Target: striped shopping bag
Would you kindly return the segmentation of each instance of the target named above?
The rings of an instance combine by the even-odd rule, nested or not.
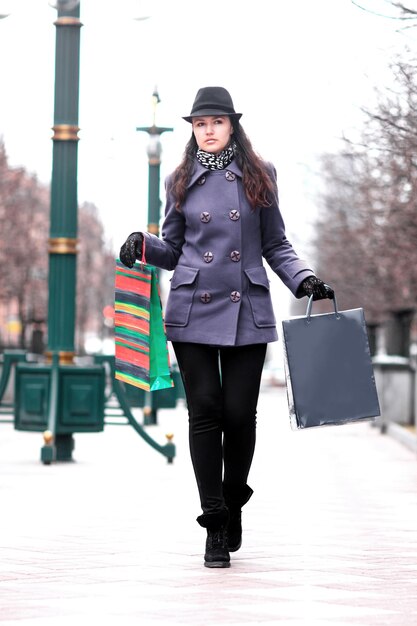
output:
[[[159,290],[158,276],[155,267],[138,262],[130,270],[117,259],[115,275],[115,375],[116,379],[148,391],[163,389],[173,386],[173,380],[171,375],[169,357]]]

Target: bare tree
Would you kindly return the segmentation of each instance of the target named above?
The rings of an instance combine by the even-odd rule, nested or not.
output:
[[[394,68],[397,89],[380,93],[376,110],[364,112],[364,124],[360,141],[345,140],[344,149],[339,154],[323,156],[323,174],[325,185],[317,227],[316,247],[318,268],[335,287],[343,306],[365,306],[372,321],[378,321],[390,311],[413,308],[417,305],[417,66],[411,62],[396,61]]]
[[[351,3],[360,9],[375,16],[392,20],[399,23],[399,30],[403,30],[407,28],[412,28],[417,26],[417,8],[411,7],[410,2],[406,4],[390,0],[380,0],[379,6],[377,10],[369,7],[367,0],[351,0]],[[372,8],[376,5],[372,4]]]
[[[48,256],[47,243],[49,231],[50,197],[49,187],[43,185],[23,168],[14,168],[9,165],[4,143],[0,140],[0,303],[6,305],[11,302],[15,303],[20,327],[19,347],[30,348],[31,332],[35,327],[46,328],[47,318],[48,284]],[[91,330],[101,337],[105,331],[103,313],[104,306],[112,305],[114,296],[114,256],[104,241],[103,227],[96,206],[86,203],[79,208],[79,227],[80,253],[77,260],[77,333],[79,348],[82,352],[84,334]]]
[[[83,352],[85,339],[89,332],[102,338],[106,333],[105,319],[103,314],[104,306],[113,306],[114,298],[114,276],[115,258],[113,253],[105,242],[103,226],[99,219],[97,207],[91,203],[85,203],[80,207],[79,216],[79,229],[80,251],[78,259],[77,284],[77,336],[78,352]]]
[[[35,176],[28,174],[24,168],[9,168],[4,144],[0,144],[0,215],[1,221],[0,244],[0,297],[4,302],[13,298],[17,302],[18,316],[21,328],[19,345],[25,348],[27,327],[36,318],[46,320],[46,308],[47,292],[45,284],[47,261],[46,245],[48,218],[48,193],[45,187],[41,186]]]

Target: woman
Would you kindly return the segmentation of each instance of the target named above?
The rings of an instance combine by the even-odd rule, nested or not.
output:
[[[149,233],[132,232],[120,250],[120,260],[130,268],[141,255],[144,246],[148,263],[167,270],[174,270],[165,315],[167,338],[172,342],[185,388],[189,415],[189,438],[191,457],[199,491],[202,513],[196,521],[207,530],[204,564],[208,567],[229,567],[230,553],[239,549],[242,541],[241,510],[253,493],[247,482],[255,445],[256,413],[262,371],[268,342],[277,341],[276,325],[263,258],[297,298],[311,294],[315,299],[332,298],[334,294],[297,255],[285,235],[285,227],[279,210],[275,169],[256,154],[239,121],[242,114],[236,113],[230,93],[222,87],[204,87],[198,91],[189,116],[183,118],[192,125],[192,135],[186,146],[182,162],[166,180],[166,207],[161,239]]]

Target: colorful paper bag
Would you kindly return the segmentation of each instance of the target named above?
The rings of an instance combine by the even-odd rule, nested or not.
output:
[[[148,391],[154,391],[174,386],[171,374],[169,356],[162,311],[159,289],[158,275],[155,267],[137,262],[131,269],[123,265],[117,258],[115,277],[115,377],[124,382]]]

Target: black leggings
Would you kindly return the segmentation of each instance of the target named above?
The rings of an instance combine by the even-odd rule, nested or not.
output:
[[[173,342],[173,347],[175,352],[185,389],[188,407],[190,453],[200,495],[201,506],[204,513],[215,513],[224,509],[223,482],[228,492],[238,492],[245,488],[254,452],[256,435],[256,411],[261,377],[266,351],[266,344],[258,344],[234,347],[216,347],[200,344]]]

